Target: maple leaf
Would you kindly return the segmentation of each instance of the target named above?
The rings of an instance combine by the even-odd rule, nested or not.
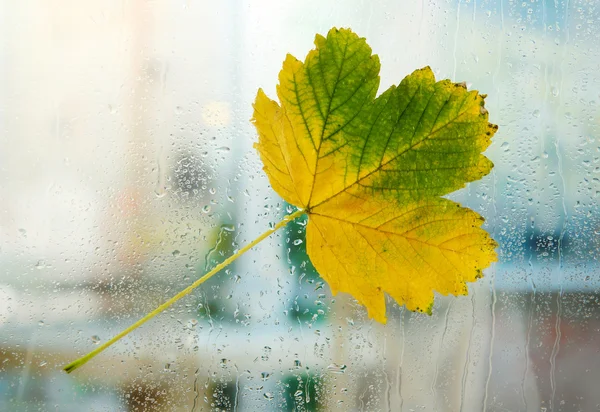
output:
[[[316,35],[315,46],[303,62],[288,54],[283,64],[277,88],[278,104],[259,89],[254,106],[253,121],[259,134],[258,150],[273,189],[286,201],[304,210],[309,216],[306,232],[307,252],[318,272],[329,284],[334,294],[340,291],[349,293],[368,309],[369,316],[380,322],[386,322],[384,292],[411,310],[431,313],[435,291],[442,294],[467,295],[467,283],[481,277],[481,271],[497,258],[494,249],[498,244],[480,227],[484,220],[478,214],[442,197],[489,173],[494,164],[481,154],[487,147],[498,126],[489,123],[483,95],[448,80],[436,82],[430,67],[417,70],[376,98],[379,82],[380,61],[365,41],[350,30],[332,28],[326,37]]]

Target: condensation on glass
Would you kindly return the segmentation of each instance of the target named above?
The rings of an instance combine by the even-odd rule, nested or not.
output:
[[[600,213],[599,70],[600,7],[588,0],[463,0],[443,2],[242,2],[131,1],[51,3],[9,2],[0,7],[0,127],[0,410],[201,410],[578,411],[596,411],[600,404],[600,274],[598,262]],[[499,243],[499,259],[463,298],[437,297],[432,316],[407,312],[389,300],[387,326],[369,321],[363,308],[346,295],[334,296],[308,260],[304,246],[304,221],[296,222],[269,239],[192,294],[70,376],[60,367],[106,340],[214,266],[286,214],[289,207],[271,190],[252,145],[257,135],[250,122],[252,101],[259,86],[273,97],[278,71],[287,52],[302,58],[312,46],[313,36],[335,26],[349,27],[367,39],[382,61],[381,89],[398,82],[414,69],[430,65],[439,79],[448,78],[488,94],[486,106],[500,129],[486,155],[496,164],[493,173],[450,196],[485,216],[487,228]]]

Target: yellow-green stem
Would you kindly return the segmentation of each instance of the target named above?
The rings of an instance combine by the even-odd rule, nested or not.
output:
[[[84,356],[66,365],[63,370],[69,373],[82,366],[101,352],[131,332],[169,307],[224,268],[230,264],[250,249],[279,229],[291,221],[305,213],[305,210],[298,210],[284,218],[271,229],[265,232],[248,244],[243,247],[234,254],[216,266],[210,271],[183,290],[124,330],[112,338]]]

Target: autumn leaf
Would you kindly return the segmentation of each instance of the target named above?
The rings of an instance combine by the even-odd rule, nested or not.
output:
[[[365,40],[347,29],[333,29],[326,36],[316,35],[314,48],[302,62],[287,54],[277,88],[278,103],[259,90],[254,105],[253,121],[259,133],[258,150],[273,189],[286,201],[304,210],[309,216],[306,234],[308,255],[321,276],[328,282],[334,294],[340,291],[349,293],[367,308],[370,316],[380,322],[386,321],[384,292],[412,311],[431,312],[435,291],[441,294],[467,295],[467,283],[481,277],[481,271],[496,259],[494,240],[481,228],[484,219],[476,213],[442,197],[489,173],[494,165],[480,153],[487,148],[497,127],[489,123],[483,95],[448,80],[436,82],[430,67],[417,70],[378,96],[380,62]]]

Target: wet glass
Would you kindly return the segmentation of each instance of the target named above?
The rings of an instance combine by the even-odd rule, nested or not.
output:
[[[135,1],[4,2],[0,12],[0,410],[194,410],[581,411],[600,408],[600,336],[599,197],[600,6],[588,0],[397,2],[389,1],[302,2],[248,1]],[[486,228],[498,242],[499,261],[486,270],[484,278],[469,286],[470,295],[457,298],[437,296],[432,316],[410,313],[389,299],[387,326],[368,319],[365,309],[344,293],[333,296],[306,256],[302,219],[279,231],[183,300],[72,374],[60,371],[65,364],[97,346],[185,287],[280,219],[290,209],[270,188],[253,144],[258,137],[250,121],[257,88],[274,97],[277,75],[287,52],[303,59],[316,35],[334,27],[349,27],[365,38],[382,60],[381,91],[416,69],[430,65],[438,79],[448,78],[488,94],[486,106],[499,130],[486,154],[496,165],[490,175],[449,196],[486,217]]]

